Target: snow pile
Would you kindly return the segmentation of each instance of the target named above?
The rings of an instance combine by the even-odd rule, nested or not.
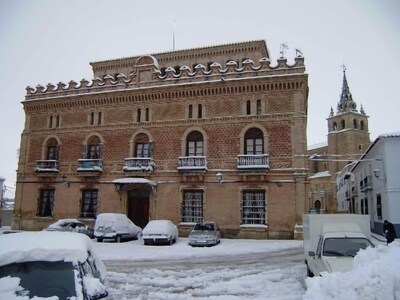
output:
[[[379,245],[375,248],[368,248],[360,251],[354,259],[354,269],[345,273],[325,273],[322,277],[306,278],[307,290],[304,299],[308,300],[333,299],[384,299],[388,300],[393,299],[400,299],[400,242],[396,241],[388,246],[384,245]]]

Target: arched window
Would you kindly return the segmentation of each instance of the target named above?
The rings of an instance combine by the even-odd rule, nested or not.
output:
[[[149,112],[149,108],[146,108],[145,115],[145,121],[147,121],[148,122],[150,117]]]
[[[335,122],[333,122],[332,130],[335,131],[337,131],[337,123]]]
[[[202,133],[198,131],[193,131],[188,135],[187,140],[186,155],[189,156],[203,156],[204,154],[204,142]]]
[[[52,114],[49,118],[49,126],[48,124],[49,128],[51,128],[53,127],[53,117]]]
[[[246,102],[246,114],[249,115],[251,114],[251,102],[252,101],[248,100]]]
[[[346,123],[345,125],[345,120],[341,120],[341,129],[345,129]]]
[[[257,100],[256,105],[256,113],[257,115],[261,115],[261,100]]]
[[[202,104],[198,104],[198,118],[201,119],[203,114],[202,109]]]
[[[151,150],[150,143],[149,139],[147,135],[142,133],[143,134],[138,134],[135,139],[135,151],[134,155],[135,157],[144,158],[151,157]]]
[[[263,133],[260,129],[256,128],[251,128],[246,132],[245,136],[244,153],[248,155],[251,155],[264,154],[264,142]]]
[[[52,138],[48,140],[46,146],[46,160],[58,160],[59,149],[57,140],[54,138]]]
[[[356,130],[358,127],[358,123],[357,119],[354,119],[353,121],[353,125]]]
[[[361,121],[360,124],[360,128],[361,130],[365,130],[365,126],[364,121]]]
[[[58,114],[56,117],[56,126],[57,128],[60,127],[60,117]]]
[[[90,117],[90,125],[94,125],[94,119],[95,117],[94,112],[91,112]]]
[[[101,141],[98,136],[94,136],[90,138],[87,144],[86,151],[85,150],[86,157],[84,158],[91,159],[101,159],[102,157],[103,148],[102,145]]]
[[[98,112],[98,117],[97,124],[100,125],[102,124],[102,112]]]
[[[193,118],[193,106],[191,103],[188,108],[188,117],[189,119]]]
[[[137,122],[141,122],[141,110],[139,107],[137,110],[137,115],[136,120]]]

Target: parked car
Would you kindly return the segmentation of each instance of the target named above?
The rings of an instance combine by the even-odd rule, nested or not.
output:
[[[212,246],[217,244],[220,243],[220,230],[218,226],[215,222],[202,222],[196,224],[191,232],[190,231],[189,238],[189,245],[194,246]]]
[[[171,245],[177,241],[178,235],[178,230],[176,225],[169,220],[152,220],[147,224],[143,230],[142,237],[145,245],[154,244],[167,244]]]
[[[142,233],[142,229],[133,223],[125,214],[117,213],[102,213],[97,216],[95,224],[94,236],[99,243],[106,239],[111,239],[117,242],[121,242],[123,240],[134,239],[138,239]]]
[[[103,263],[96,255],[92,246],[92,242],[86,235],[67,232],[53,232],[42,231],[38,232],[23,232],[16,234],[0,235],[0,279],[2,283],[0,287],[0,299],[8,299],[23,295],[31,300],[37,297],[41,299],[56,296],[60,299],[99,299],[107,297],[108,293],[105,285],[106,277],[106,270]]]
[[[43,230],[50,231],[63,231],[76,232],[85,234],[91,238],[95,237],[94,236],[94,230],[85,224],[76,219],[61,219],[56,222],[50,225]]]

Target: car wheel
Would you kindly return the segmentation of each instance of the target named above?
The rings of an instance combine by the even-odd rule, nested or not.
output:
[[[145,240],[144,243],[145,246],[148,245],[148,244]]]
[[[119,243],[121,243],[121,237],[119,234],[116,238],[116,242]]]
[[[173,245],[174,241],[172,237],[172,235],[169,240],[169,245]]]
[[[101,238],[97,238],[97,242],[103,242],[103,239]]]

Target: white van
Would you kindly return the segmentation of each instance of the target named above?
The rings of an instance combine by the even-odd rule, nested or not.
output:
[[[133,223],[125,214],[117,213],[102,213],[97,216],[95,224],[94,235],[98,242],[101,242],[105,239],[111,239],[120,242],[124,239],[136,239],[140,237],[142,232],[142,229]]]

